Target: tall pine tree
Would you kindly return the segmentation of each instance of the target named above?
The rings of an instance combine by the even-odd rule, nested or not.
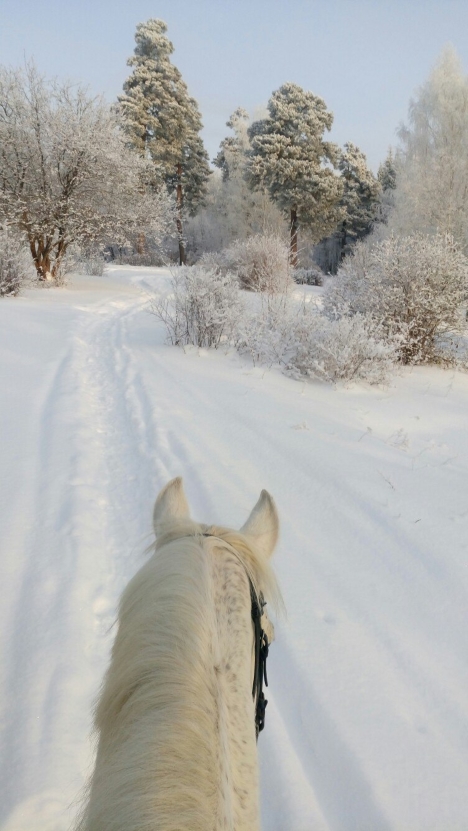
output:
[[[180,72],[169,60],[174,48],[166,36],[167,26],[162,20],[151,19],[138,25],[135,36],[136,44],[134,55],[127,62],[134,70],[124,84],[124,93],[119,98],[119,107],[122,125],[132,144],[143,156],[150,157],[155,164],[159,175],[164,179],[169,192],[176,194],[176,218],[179,246],[179,260],[182,265],[186,259],[185,245],[183,233],[183,213],[186,209],[192,216],[204,199],[209,172],[208,157],[199,134],[202,127],[201,119],[197,103],[189,94]]]
[[[333,229],[345,213],[339,204],[343,189],[341,179],[334,173],[333,166],[337,164],[339,152],[335,145],[324,140],[324,132],[331,129],[333,118],[322,99],[294,84],[288,83],[274,92],[268,104],[269,117],[254,123],[248,130],[251,143],[249,173],[252,187],[266,187],[270,195],[289,219],[291,236],[290,247],[292,265],[297,266],[297,240],[299,227],[306,227],[312,237],[318,241]]]

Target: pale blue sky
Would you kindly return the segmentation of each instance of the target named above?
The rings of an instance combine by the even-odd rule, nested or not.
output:
[[[389,145],[396,143],[396,127],[405,118],[410,97],[427,76],[446,42],[452,42],[468,70],[468,0],[284,0],[79,0],[0,0],[0,62],[15,66],[31,56],[43,72],[84,82],[94,91],[103,92],[109,101],[115,100],[129,71],[125,60],[133,53],[135,24],[155,16],[168,23],[168,33],[176,48],[172,59],[182,73],[191,94],[198,100],[204,124],[204,139],[211,158],[216,154],[221,139],[229,132],[224,124],[237,105],[252,111],[266,103],[272,91],[289,80],[323,97],[335,116],[332,138],[340,144],[351,140],[365,152],[374,171],[385,156]]]

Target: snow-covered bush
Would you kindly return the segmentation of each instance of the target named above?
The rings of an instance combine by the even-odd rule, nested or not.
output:
[[[240,240],[234,243],[222,252],[222,261],[224,268],[237,274],[241,287],[247,290],[273,294],[286,292],[293,283],[288,260],[289,256],[288,246],[281,238],[273,235],[263,235],[259,234],[244,240]]]
[[[396,236],[370,245],[358,244],[353,256],[347,258],[334,281],[328,285],[324,298],[324,310],[330,318],[343,318],[359,313],[370,317],[381,326],[388,337],[398,336],[400,342],[399,355],[402,363],[417,363],[436,359],[437,340],[443,333],[460,331],[465,324],[460,310],[468,295],[468,262],[451,236],[439,234],[434,236],[415,234],[405,237]]]
[[[236,347],[238,351],[249,355],[255,364],[264,364],[268,366],[279,365],[284,366],[294,351],[296,344],[296,332],[298,324],[298,309],[290,301],[288,295],[269,295],[266,300],[262,300],[261,307],[257,312],[246,315],[242,320],[238,329],[236,341]]]
[[[244,320],[237,344],[238,350],[251,356],[255,363],[282,366],[285,372],[295,378],[305,377],[321,379],[329,382],[346,381],[356,379],[365,380],[370,383],[382,383],[386,381],[397,360],[398,338],[386,338],[381,328],[369,316],[359,315],[333,320],[326,317],[314,303],[303,303],[299,308],[286,298],[281,302],[264,304],[260,312]]]
[[[286,371],[295,377],[308,377],[321,379],[330,382],[357,380],[364,380],[372,384],[385,383],[397,360],[398,339],[385,337],[384,332],[368,316],[358,314],[352,317],[346,317],[336,320],[329,319],[319,310],[306,307],[297,322],[295,347],[286,366]]]
[[[292,270],[292,276],[296,283],[314,286],[322,286],[324,281],[324,274],[319,267],[302,267]]]
[[[222,341],[230,341],[243,313],[243,304],[235,275],[220,272],[214,269],[206,269],[196,265],[191,267],[185,266],[172,270],[171,294],[163,300],[156,300],[152,305],[152,311],[166,326],[170,342],[175,345],[184,345],[191,344],[202,347],[218,347]]]
[[[22,285],[30,276],[30,258],[21,241],[15,236],[5,230],[0,230],[0,296],[15,296],[19,294]]]

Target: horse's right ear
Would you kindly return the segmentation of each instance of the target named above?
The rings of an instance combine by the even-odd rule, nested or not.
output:
[[[269,558],[272,554],[278,539],[279,529],[279,522],[278,515],[274,501],[270,494],[266,490],[262,490],[261,494],[247,521],[241,529],[241,533],[248,538],[250,537],[256,546],[266,558]]]
[[[156,500],[153,512],[153,524],[156,537],[160,534],[163,526],[169,524],[178,519],[188,519],[190,515],[189,508],[184,491],[181,477],[177,477],[169,482],[162,490],[159,494]]]

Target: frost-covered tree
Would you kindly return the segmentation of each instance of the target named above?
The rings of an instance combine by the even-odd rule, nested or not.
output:
[[[342,232],[343,248],[347,243],[349,237],[353,241],[361,239],[370,231],[376,215],[381,185],[367,165],[366,156],[353,143],[346,143],[340,155],[338,165],[343,183],[343,194],[341,202],[346,211],[346,216],[342,225]]]
[[[451,233],[468,253],[468,79],[464,74],[459,60],[454,49],[450,47],[445,50],[426,83],[422,86],[410,104],[408,124],[400,129],[401,148],[397,160],[398,173],[395,194],[395,209],[389,221],[390,227],[398,232],[419,231],[427,233],[444,232]]]
[[[175,193],[177,205],[176,219],[179,242],[179,254],[180,264],[184,264],[186,257],[183,230],[183,216],[184,210],[193,215],[204,199],[210,170],[207,156],[200,134],[202,125],[197,103],[189,94],[180,72],[171,62],[170,57],[175,48],[166,36],[167,26],[162,20],[152,19],[138,25],[135,36],[136,44],[134,55],[127,62],[134,70],[124,84],[124,92],[119,98],[119,108],[122,125],[132,144],[142,156],[153,161],[159,176],[163,179],[170,193]]]
[[[291,264],[297,266],[297,240],[299,227],[306,227],[311,236],[317,241],[334,229],[345,213],[339,203],[344,187],[332,167],[338,163],[339,152],[337,146],[324,140],[324,133],[332,128],[333,116],[322,99],[294,84],[288,82],[274,92],[268,104],[269,116],[252,124],[248,131],[251,144],[248,173],[252,188],[266,187],[272,199],[287,216],[290,224],[290,240]]]
[[[26,248],[23,240],[9,230],[0,227],[0,297],[5,296],[14,296],[19,294],[22,286],[27,280],[32,269],[31,259]]]
[[[207,212],[211,214],[211,223],[218,225],[219,239],[218,248],[224,248],[235,240],[243,240],[255,234],[277,235],[285,233],[286,229],[282,214],[272,201],[265,187],[260,187],[253,192],[246,180],[246,175],[250,145],[248,134],[250,119],[248,113],[239,107],[231,116],[227,123],[233,134],[222,141],[217,156],[212,162],[222,173],[222,183],[212,191],[214,196]]]
[[[115,119],[103,101],[89,96],[85,90],[66,84],[46,81],[31,64],[23,70],[0,69],[0,220],[23,235],[29,248],[40,280],[57,278],[64,258],[71,244],[83,247],[120,240],[124,243],[129,234],[149,225],[161,234],[166,225],[169,209],[167,196],[148,192],[148,182],[153,169],[126,146]]]
[[[337,166],[340,173],[343,186],[343,193],[339,204],[343,209],[343,216],[341,221],[333,234],[320,241],[314,251],[314,258],[325,272],[335,274],[345,255],[349,253],[353,244],[371,231],[374,222],[380,215],[380,205],[381,185],[367,165],[366,156],[353,143],[346,143],[339,155]]]
[[[395,205],[395,192],[397,184],[397,161],[393,149],[390,147],[386,159],[379,166],[377,177],[381,187],[381,191],[380,196],[376,219],[376,232],[373,236],[385,236],[386,231],[384,229],[393,210]]]
[[[230,117],[226,124],[233,131],[234,135],[229,136],[222,140],[219,151],[213,162],[222,172],[222,178],[224,182],[234,178],[238,172],[242,177],[245,172],[246,158],[250,145],[248,134],[248,130],[250,119],[248,112],[239,106]]]
[[[395,156],[391,147],[389,150],[386,159],[379,166],[377,177],[383,192],[396,190],[397,174]]]

